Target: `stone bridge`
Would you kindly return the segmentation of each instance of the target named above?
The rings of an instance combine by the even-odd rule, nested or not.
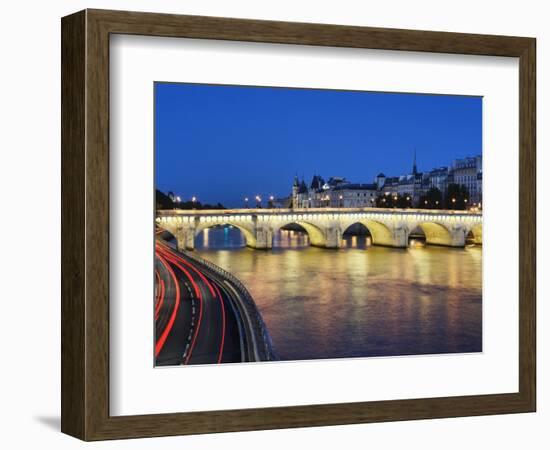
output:
[[[194,249],[195,239],[200,232],[207,228],[219,225],[231,225],[239,229],[244,235],[247,246],[258,249],[271,249],[274,235],[282,227],[292,224],[297,224],[304,228],[309,236],[311,245],[327,248],[339,248],[342,243],[342,237],[347,228],[358,223],[364,225],[370,232],[373,244],[398,248],[407,248],[410,233],[418,227],[424,232],[427,244],[455,247],[463,247],[470,232],[477,244],[482,244],[482,214],[478,212],[438,210],[363,208],[358,209],[346,208],[311,208],[307,209],[242,209],[220,210],[158,210],[156,219],[157,225],[165,229],[174,235],[179,249]]]

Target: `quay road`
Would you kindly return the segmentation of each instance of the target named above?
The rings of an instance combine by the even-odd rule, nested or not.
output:
[[[162,230],[156,235],[155,254],[155,365],[160,366],[172,365],[201,364],[270,360],[270,355],[265,352],[265,342],[258,338],[261,333],[257,322],[251,319],[238,286],[195,259],[175,250],[161,238]]]

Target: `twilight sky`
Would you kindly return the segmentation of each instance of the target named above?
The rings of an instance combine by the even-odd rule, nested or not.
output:
[[[389,176],[411,173],[414,148],[417,152],[417,164],[419,172],[448,165],[456,158],[481,154],[482,144],[482,97],[385,93],[168,83],[155,83],[156,187],[165,192],[171,191],[185,199],[195,196],[203,203],[221,203],[228,207],[241,207],[245,196],[252,198],[256,195],[281,197],[289,195],[294,175],[304,176],[308,185],[314,173],[327,179],[331,176],[343,176],[353,182],[371,182],[380,171]]]

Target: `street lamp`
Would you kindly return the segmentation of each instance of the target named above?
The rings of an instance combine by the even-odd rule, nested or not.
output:
[[[249,198],[247,197],[244,198],[245,204],[245,208],[248,209],[249,205],[248,206]]]
[[[261,208],[261,197],[258,195],[257,194],[255,198],[256,200],[256,204],[257,208]]]

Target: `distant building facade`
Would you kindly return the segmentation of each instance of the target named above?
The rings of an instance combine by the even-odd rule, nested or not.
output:
[[[468,190],[472,203],[477,203],[481,202],[482,187],[482,158],[480,154],[479,156],[469,157],[454,160],[451,169],[454,183],[456,184],[465,186]]]
[[[421,198],[432,188],[437,188],[445,196],[449,185],[453,183],[464,186],[468,189],[470,204],[480,205],[482,198],[482,159],[481,155],[454,160],[450,166],[439,167],[426,172],[420,172],[417,168],[415,151],[411,173],[388,177],[383,173],[379,173],[374,179],[373,183],[359,183],[351,182],[343,177],[332,177],[325,181],[321,175],[314,175],[309,185],[303,180],[295,176],[292,187],[291,195],[282,199],[276,199],[274,203],[275,207],[306,208],[334,207],[349,208],[356,208],[375,207],[377,197],[387,195],[397,195],[407,198],[413,207],[418,206]]]
[[[455,184],[462,185],[467,188],[469,195],[469,200],[471,205],[479,205],[482,200],[482,180],[483,176],[482,167],[482,156],[467,157],[462,159],[455,159],[450,166],[439,167],[426,172],[418,172],[416,164],[416,153],[415,155],[411,174],[402,175],[394,177],[387,177],[382,173],[375,177],[375,181],[380,191],[387,195],[395,194],[402,195],[410,195],[412,202],[412,206],[418,206],[422,196],[426,195],[431,188],[437,188],[445,198],[449,184]]]
[[[443,196],[446,194],[447,188],[449,182],[449,178],[450,172],[448,167],[442,167],[438,168],[435,168],[428,172],[429,186],[431,188],[436,188],[441,191]]]
[[[303,179],[300,181],[295,177],[292,189],[292,206],[295,208],[315,208],[324,207],[359,208],[375,206],[375,202],[378,191],[378,186],[374,183],[352,183],[342,177],[332,177],[325,181],[320,175],[314,175],[311,182],[308,187]]]

